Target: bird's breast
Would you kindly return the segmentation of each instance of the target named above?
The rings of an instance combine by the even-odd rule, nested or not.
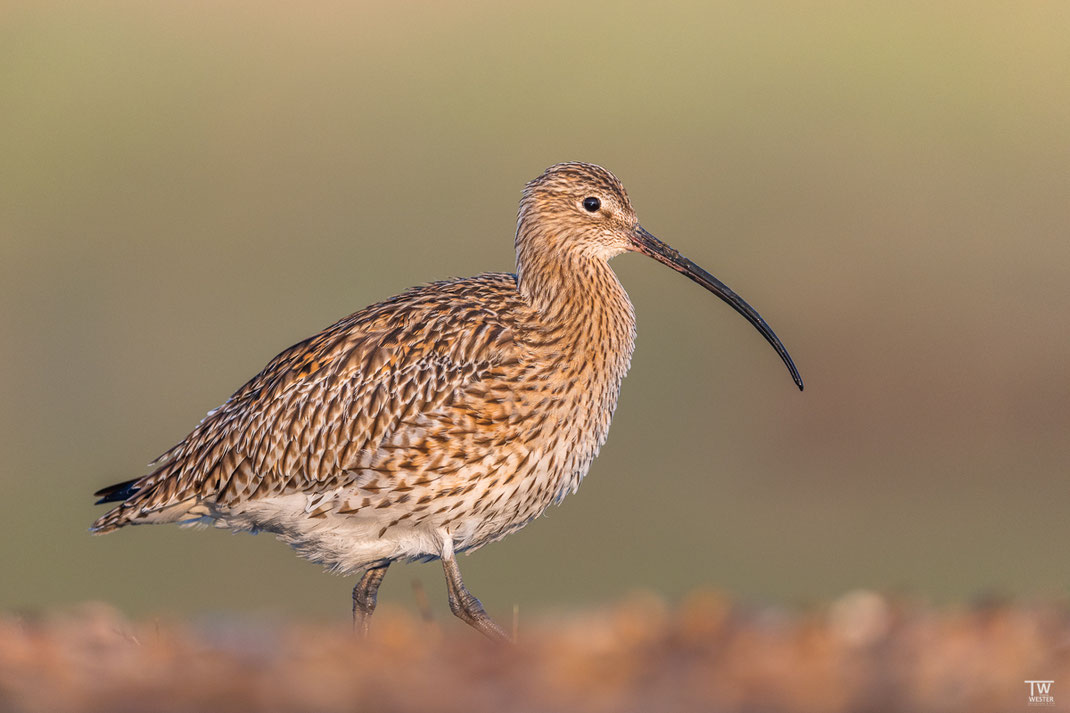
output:
[[[633,307],[626,293],[607,265],[604,271],[589,277],[581,287],[564,294],[569,303],[562,305],[540,329],[548,337],[541,349],[536,348],[535,360],[539,364],[531,373],[540,383],[542,408],[550,413],[554,426],[546,435],[545,450],[554,473],[552,479],[555,501],[575,491],[607,437],[623,379],[629,367],[635,340],[635,320]]]

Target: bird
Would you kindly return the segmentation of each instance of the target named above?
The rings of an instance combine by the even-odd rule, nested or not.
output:
[[[149,465],[149,474],[97,490],[98,504],[118,503],[90,526],[93,533],[104,534],[127,525],[170,523],[274,534],[300,555],[340,575],[362,574],[352,592],[352,627],[366,636],[383,577],[393,562],[442,561],[451,613],[492,640],[510,639],[464,584],[456,558],[517,531],[577,489],[606,439],[637,336],[634,308],[608,260],[629,251],[644,254],[682,274],[723,300],[755,327],[779,355],[800,391],[804,383],[789,353],[759,313],[723,283],[643,228],[622,183],[607,169],[585,162],[554,164],[525,186],[520,199],[515,236],[516,271],[427,283],[360,310],[281,352],[180,441]]]

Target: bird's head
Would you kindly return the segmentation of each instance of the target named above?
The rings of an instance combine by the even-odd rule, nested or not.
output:
[[[608,259],[632,248],[631,237],[639,223],[624,187],[614,175],[600,166],[577,162],[553,165],[525,187],[518,215],[517,248],[523,243],[530,243],[529,247],[557,252],[562,255],[583,254]]]

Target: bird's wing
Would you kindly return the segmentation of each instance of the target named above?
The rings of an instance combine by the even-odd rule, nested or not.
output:
[[[193,498],[225,503],[294,490],[314,492],[329,490],[343,481],[361,454],[376,450],[381,442],[405,424],[434,412],[482,377],[489,370],[499,371],[522,359],[522,349],[515,340],[515,326],[503,318],[503,309],[489,309],[478,300],[459,301],[438,283],[428,298],[417,289],[347,317],[319,334],[282,352],[220,407],[211,413],[187,438],[156,460],[157,470],[133,484],[133,495],[125,505],[138,505],[141,512],[152,512]]]

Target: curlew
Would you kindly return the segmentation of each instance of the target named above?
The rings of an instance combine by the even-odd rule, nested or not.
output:
[[[463,583],[456,557],[516,531],[577,489],[605,439],[634,346],[634,308],[607,261],[624,252],[640,252],[678,271],[721,298],[756,327],[784,361],[799,389],[804,385],[786,349],[760,315],[728,287],[642,228],[622,184],[607,170],[588,163],[563,163],[551,167],[524,188],[515,235],[516,273],[491,273],[423,285],[357,312],[281,353],[153,464],[150,474],[98,490],[99,503],[120,503],[93,523],[92,532],[105,533],[132,524],[175,523],[274,533],[308,559],[342,575],[364,571],[353,591],[353,627],[366,634],[379,586],[389,566],[396,561],[442,560],[451,612],[493,640],[507,637]]]

